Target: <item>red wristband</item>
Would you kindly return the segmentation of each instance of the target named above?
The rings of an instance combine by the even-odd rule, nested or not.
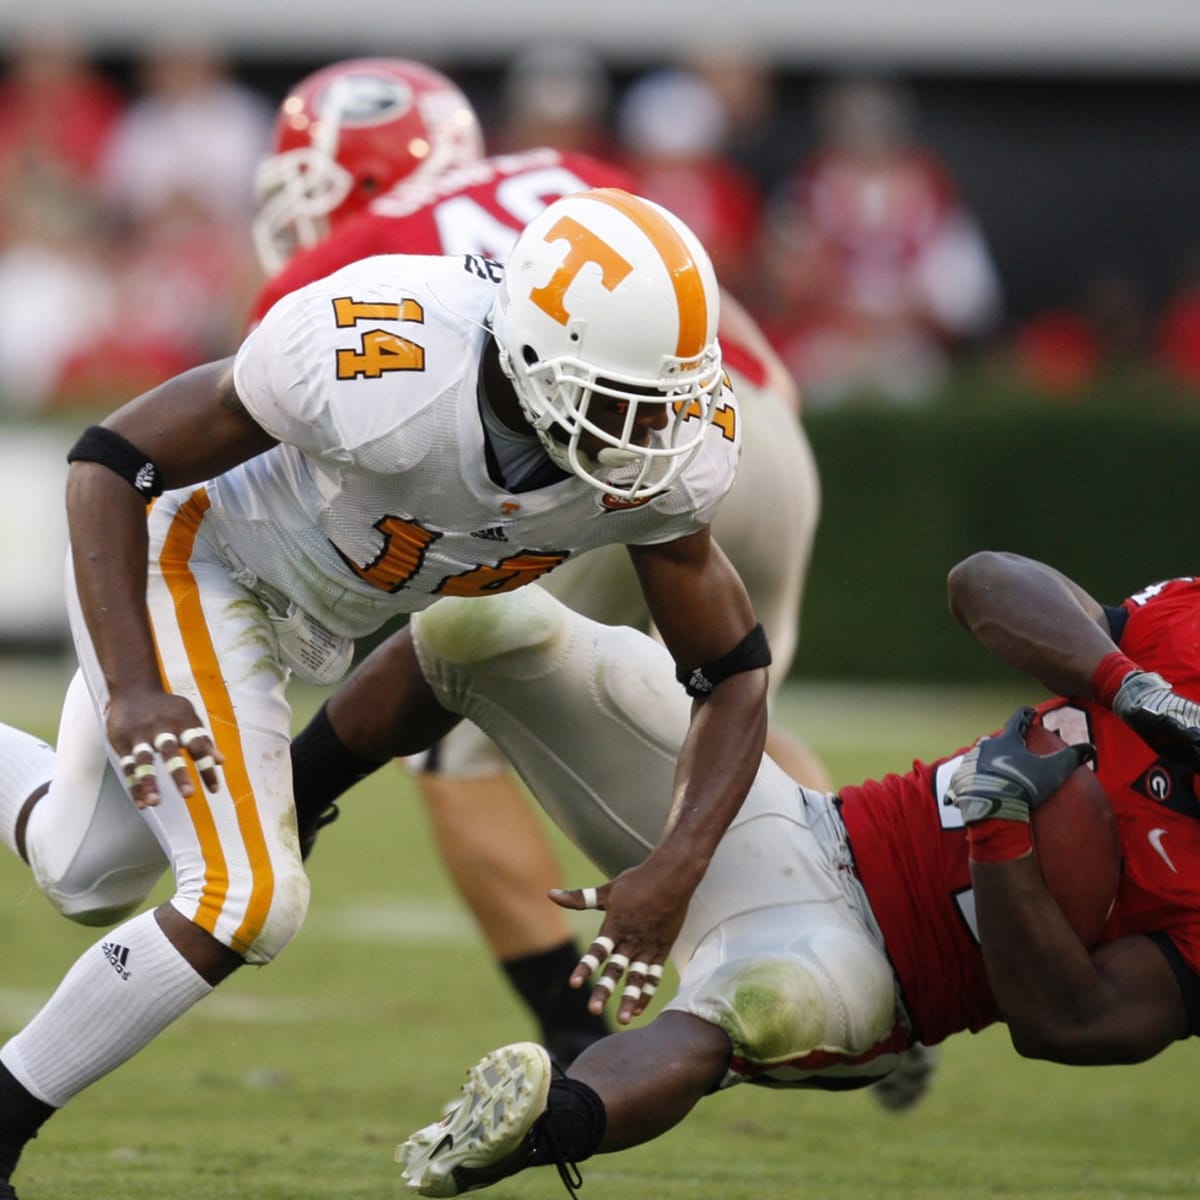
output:
[[[1107,707],[1111,708],[1112,702],[1126,675],[1141,669],[1133,661],[1118,651],[1113,651],[1100,660],[1091,676],[1091,688],[1093,697]]]
[[[1030,825],[1026,822],[999,818],[991,818],[971,823],[967,827],[968,854],[971,861],[981,863],[1002,863],[1016,860],[1031,852],[1033,847]]]

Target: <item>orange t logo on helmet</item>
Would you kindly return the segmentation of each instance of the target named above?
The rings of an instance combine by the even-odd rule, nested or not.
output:
[[[547,284],[530,291],[531,301],[558,323],[566,326],[569,316],[563,302],[565,292],[585,264],[590,262],[600,266],[602,273],[601,282],[610,293],[633,269],[632,265],[593,232],[568,215],[564,215],[548,231],[544,239],[548,244],[562,239],[570,243],[567,254]]]

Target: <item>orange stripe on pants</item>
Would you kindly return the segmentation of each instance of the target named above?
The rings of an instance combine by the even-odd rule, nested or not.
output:
[[[176,619],[191,671],[207,714],[213,739],[224,758],[222,770],[252,871],[251,894],[244,917],[232,940],[230,949],[245,955],[265,923],[274,894],[274,874],[258,814],[234,708],[202,608],[199,587],[189,565],[197,534],[211,502],[202,487],[181,505],[164,540],[159,563],[175,607]],[[212,934],[228,894],[229,871],[204,788],[197,782],[197,788],[186,804],[197,833],[205,863],[205,885],[194,923]]]

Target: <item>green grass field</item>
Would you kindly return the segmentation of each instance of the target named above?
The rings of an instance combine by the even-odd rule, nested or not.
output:
[[[305,929],[270,970],[244,970],[127,1064],[74,1100],[29,1148],[16,1178],[23,1200],[199,1200],[400,1197],[398,1172],[391,1162],[395,1141],[436,1116],[476,1056],[498,1044],[533,1033],[441,874],[419,810],[398,772],[389,768],[358,788],[341,822],[326,833],[312,861],[313,902]],[[1013,1055],[1002,1029],[946,1043],[941,1074],[924,1105],[902,1117],[884,1113],[863,1093],[835,1095],[740,1088],[704,1101],[686,1123],[654,1144],[586,1164],[584,1195],[677,1200],[929,1200],[1000,1197],[1046,1200],[1149,1200],[1200,1195],[1200,1154],[1194,1133],[1200,1051],[1185,1043],[1143,1067],[1082,1070],[1026,1062]],[[907,766],[912,757],[947,750],[1007,716],[1017,693],[813,686],[788,691],[781,715],[824,755],[839,783]],[[56,917],[17,861],[0,852],[0,1037],[19,1028],[95,934]],[[53,737],[63,672],[0,661],[0,718]],[[565,1196],[554,1172],[540,1170],[492,1188],[496,1200]],[[565,874],[576,885],[599,882],[597,875],[567,846]],[[580,916],[580,933],[595,929],[595,915]],[[311,709],[312,696],[298,696],[298,716]]]

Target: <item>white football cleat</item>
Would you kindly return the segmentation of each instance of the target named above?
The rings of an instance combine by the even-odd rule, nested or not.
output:
[[[441,1120],[418,1131],[397,1147],[395,1161],[401,1165],[405,1190],[424,1196],[450,1197],[494,1183],[527,1165],[533,1150],[532,1126],[545,1111],[553,1070],[546,1050],[536,1043],[522,1042],[502,1047],[487,1054],[469,1070],[466,1083],[461,1087],[462,1099]]]

